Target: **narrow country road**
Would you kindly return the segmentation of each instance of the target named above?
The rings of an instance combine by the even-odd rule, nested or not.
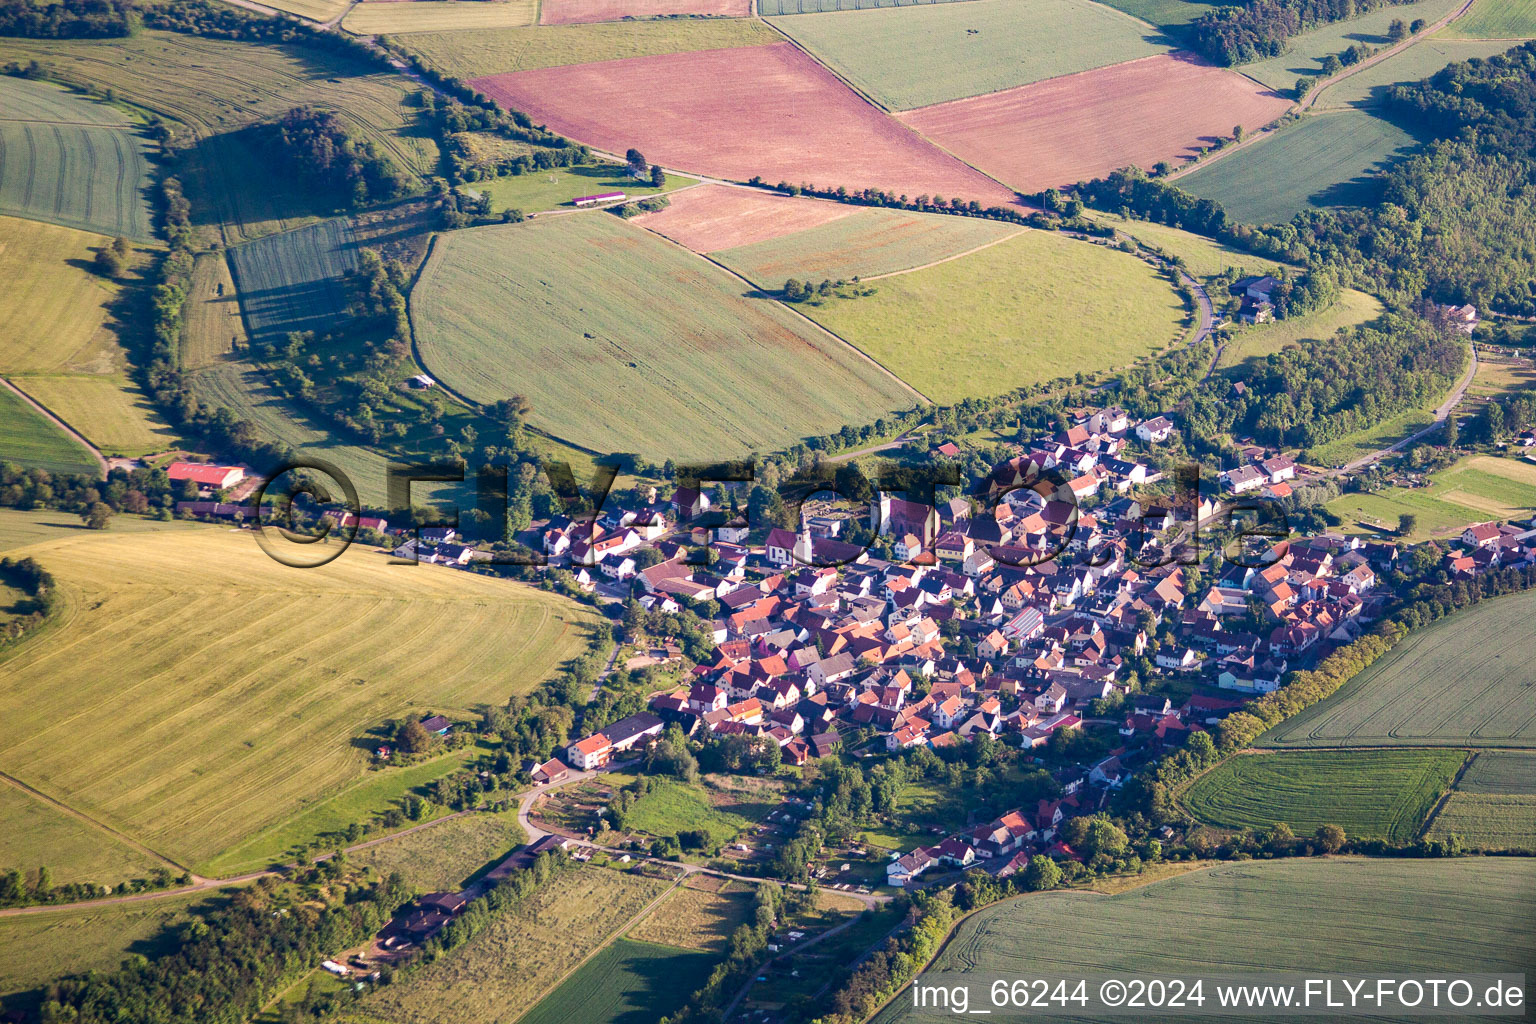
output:
[[[1460,381],[1447,398],[1435,411],[1433,423],[1390,446],[1365,455],[1343,466],[1324,474],[1326,476],[1340,476],[1356,471],[1388,455],[1405,449],[1437,430],[1460,404],[1475,376],[1479,364],[1476,346],[1472,345],[1468,369]]]

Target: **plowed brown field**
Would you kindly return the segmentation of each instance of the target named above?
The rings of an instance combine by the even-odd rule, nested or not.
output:
[[[948,102],[901,113],[900,119],[960,158],[1026,193],[1101,176],[1129,164],[1150,170],[1158,161],[1186,158],[1240,124],[1249,132],[1279,117],[1291,101],[1238,74],[1207,64],[1187,54],[1167,54],[1136,60],[977,97]]]
[[[753,190],[716,185],[704,185],[671,194],[668,208],[636,218],[636,222],[697,252],[706,253],[778,238],[852,215],[858,208],[830,201],[798,198]]]
[[[680,170],[736,180],[759,175],[771,183],[783,180],[822,187],[877,188],[915,197],[924,194],[978,201],[985,207],[1016,202],[1015,193],[938,149],[859,97],[791,43],[663,55],[493,75],[473,80],[471,86],[569,137],[612,152],[637,147],[652,161]]]
[[[684,15],[739,17],[751,16],[752,0],[544,0],[541,6],[540,24],[559,25],[617,21],[627,18],[645,18]]]

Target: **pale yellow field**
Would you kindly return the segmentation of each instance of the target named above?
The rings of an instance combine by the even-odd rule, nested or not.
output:
[[[419,0],[404,3],[397,0],[357,3],[343,20],[342,27],[349,32],[360,35],[406,32],[422,32],[523,27],[533,25],[537,15],[536,0]]]
[[[184,369],[200,369],[217,363],[230,353],[232,344],[244,345],[247,340],[236,291],[230,275],[227,262],[222,254],[203,254],[196,258],[187,303],[184,310],[181,343],[181,362]]]
[[[165,423],[153,405],[134,382],[124,374],[27,375],[13,378],[14,384],[93,442],[105,455],[138,456],[162,452],[175,445],[177,435],[175,430]]]
[[[266,0],[266,4],[279,10],[304,18],[323,23],[328,22],[345,12],[348,5],[348,0]]]
[[[87,532],[11,551],[34,556],[54,574],[67,603],[58,626],[0,663],[0,719],[8,723],[0,769],[84,814],[122,831],[181,864],[195,865],[359,778],[367,767],[364,734],[385,719],[425,710],[469,715],[476,705],[528,692],[586,644],[592,613],[582,606],[513,582],[432,566],[393,566],[383,554],[356,549],[321,569],[294,569],[268,558],[249,531],[191,528],[157,533]]]

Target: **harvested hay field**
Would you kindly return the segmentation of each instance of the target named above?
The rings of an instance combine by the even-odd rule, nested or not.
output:
[[[196,370],[217,364],[247,340],[239,303],[227,261],[221,254],[203,253],[196,257],[186,306],[183,311],[183,327],[179,350],[182,369]]]
[[[935,971],[967,970],[1002,977],[1080,977],[1097,973],[1168,977],[1210,974],[1215,964],[1235,973],[1267,971],[1331,971],[1365,976],[1412,971],[1526,971],[1536,955],[1536,860],[1521,858],[1470,858],[1455,860],[1334,858],[1227,864],[1178,876],[1108,897],[1086,892],[1054,892],[1003,901],[963,920],[932,966]],[[936,1024],[956,1019],[949,1009],[914,1010],[911,999],[898,999],[874,1018],[877,1024]],[[1198,1019],[1261,1024],[1276,1018],[1269,1010],[1239,1017],[1228,1012]],[[1106,1017],[1068,1016],[1051,1011],[1052,1021],[1102,1020]]]
[[[30,642],[0,666],[0,712],[17,730],[0,755],[1,770],[187,866],[199,865],[248,836],[292,817],[368,772],[368,744],[356,742],[368,728],[413,709],[469,715],[480,702],[498,703],[541,684],[566,659],[585,649],[593,613],[570,601],[514,583],[435,567],[393,567],[384,555],[356,549],[324,567],[299,572],[267,557],[249,532],[189,526],[158,533],[76,532],[14,552],[35,557],[55,575],[64,598],[63,626]]]
[[[1347,109],[1312,115],[1177,179],[1179,188],[1219,203],[1235,220],[1254,224],[1285,223],[1304,209],[1371,205],[1380,198],[1383,183],[1378,173],[1417,148],[1417,140],[1401,128],[1365,110]]]
[[[899,115],[902,121],[963,160],[1026,193],[1092,178],[1131,164],[1149,170],[1160,161],[1186,159],[1239,124],[1251,132],[1283,114],[1290,100],[1230,71],[1212,66],[1185,53],[1144,58],[987,95],[922,108]]]
[[[1277,56],[1240,65],[1242,73],[1274,89],[1291,90],[1300,77],[1321,76],[1321,61],[1328,55],[1337,54],[1356,43],[1370,47],[1384,47],[1390,45],[1389,27],[1393,20],[1401,20],[1405,25],[1418,18],[1430,24],[1461,6],[1465,0],[1413,0],[1405,3],[1384,5],[1357,16],[1319,25],[1289,38],[1284,52]],[[1468,16],[1472,17],[1486,0],[1477,0]],[[1421,40],[1403,52],[1410,52],[1422,44]]]
[[[1350,837],[1406,843],[1413,841],[1426,817],[1452,783],[1468,755],[1462,750],[1349,750],[1253,754],[1233,757],[1198,778],[1180,798],[1184,806],[1200,821],[1223,828],[1266,828],[1280,821],[1290,825],[1299,836],[1311,835],[1322,824],[1338,824]]]
[[[1461,21],[1457,21],[1432,37],[1424,38],[1389,58],[1357,72],[1326,88],[1314,102],[1314,109],[1330,109],[1349,106],[1379,106],[1393,85],[1414,82],[1434,74],[1449,64],[1475,58],[1483,58],[1504,52],[1512,44],[1505,40],[1468,40],[1445,38]],[[1487,0],[1479,0],[1473,10],[1482,11]]]
[[[860,209],[850,217],[774,239],[716,252],[713,258],[765,288],[780,288],[788,277],[811,280],[865,278],[911,270],[933,264],[1012,237],[1022,230],[1016,226],[988,220],[890,210]]]
[[[670,888],[671,882],[586,865],[556,875],[526,899],[499,916],[467,943],[372,994],[352,1016],[355,1020],[385,1024],[492,1024],[519,1019],[567,974],[652,901]]]
[[[121,373],[87,374],[16,375],[11,382],[81,434],[106,455],[135,457],[161,452],[175,445],[177,434],[163,419],[150,400],[130,377]]]
[[[1536,591],[1528,591],[1483,602],[1415,631],[1388,653],[1329,697],[1263,734],[1255,744],[1273,747],[1358,746],[1466,746],[1536,747],[1536,703],[1531,700],[1536,674],[1528,653],[1536,647]]]
[[[708,253],[767,241],[820,226],[854,214],[857,208],[832,201],[790,196],[762,190],[707,184],[671,195],[669,208],[635,218],[634,222],[665,236],[696,252]]]
[[[752,0],[542,0],[539,23],[546,25],[561,25],[620,21],[630,19],[686,16],[699,17],[747,18],[752,15]]]
[[[858,190],[876,188],[913,196],[924,194],[958,198],[991,206],[1016,202],[1014,193],[924,141],[873,108],[793,44],[784,42],[766,46],[677,54],[493,76],[474,80],[470,86],[571,138],[613,152],[635,146],[655,162],[742,182],[752,177]]]
[[[438,71],[461,78],[685,52],[765,45],[782,40],[781,36],[754,19],[698,18],[668,18],[643,21],[538,26],[518,29],[493,29],[471,32],[404,34],[394,39]]]
[[[128,879],[148,877],[155,868],[167,866],[163,862],[135,848],[106,832],[9,783],[0,783],[0,819],[6,823],[0,833],[0,866],[35,872],[37,863],[46,863],[54,883],[91,883],[113,885]]]
[[[520,27],[533,24],[537,11],[537,0],[412,0],[408,3],[397,0],[380,0],[354,5],[342,20],[341,28],[356,35],[371,35],[387,33],[424,32]]]
[[[0,123],[0,212],[130,239],[148,240],[153,237],[148,198],[151,171],[140,132],[125,121],[119,111],[50,83],[0,76],[0,108],[6,112]]]
[[[796,16],[772,22],[859,90],[890,110],[905,110],[992,92],[1168,52],[1169,46],[1161,32],[1091,0],[976,0],[967,4],[946,3]]]
[[[807,314],[885,365],[937,402],[957,402],[967,397],[986,396],[1080,372],[1098,372],[1163,348],[1183,333],[1184,308],[1169,284],[1144,262],[1119,251],[1041,231],[1026,231],[998,244],[958,259],[874,282],[875,295],[800,306]]]
[[[851,11],[922,5],[935,3],[960,2],[960,0],[758,0],[759,14],[765,18],[786,15]]]
[[[605,452],[640,452],[651,458],[718,457],[768,449],[915,404],[916,395],[858,353],[769,300],[747,297],[744,283],[675,245],[606,213],[594,212],[461,231],[442,237],[411,296],[411,312],[423,361],[428,372],[473,401],[487,403],[520,393],[532,401],[532,423],[574,444]]]

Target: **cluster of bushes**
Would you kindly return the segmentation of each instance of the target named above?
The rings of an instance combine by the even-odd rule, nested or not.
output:
[[[156,868],[148,878],[135,878],[112,885],[103,885],[87,882],[53,884],[50,870],[42,865],[30,879],[17,869],[0,872],[0,907],[14,907],[56,903],[72,903],[123,895],[152,892],[191,884],[190,874],[173,875],[167,868]]]
[[[787,279],[781,293],[783,298],[789,302],[818,304],[823,300],[835,295],[842,298],[854,298],[872,295],[878,291],[875,287],[862,284],[860,278],[856,276],[851,281],[840,278],[836,280],[825,279],[817,285],[808,280],[803,282],[794,278]]]
[[[132,0],[58,0],[52,3],[41,4],[28,0],[0,0],[0,36],[15,36],[31,38],[63,39],[124,37],[130,34],[135,24]]]
[[[611,212],[623,219],[630,219],[645,213],[657,212],[670,206],[670,200],[664,196],[655,196],[629,203],[624,203],[611,208]]]
[[[27,594],[27,598],[12,604],[9,617],[0,633],[0,644],[16,641],[45,622],[57,608],[58,601],[53,576],[31,557],[18,560],[7,557],[0,560],[0,579]]]
[[[263,143],[279,166],[286,166],[294,178],[310,190],[334,196],[356,209],[397,198],[409,192],[410,182],[387,155],[380,152],[372,141],[353,137],[337,114],[305,106],[289,110],[277,123],[260,128]]]
[[[434,93],[424,93],[425,116],[434,130],[447,160],[448,179],[455,184],[585,164],[590,158],[590,150],[553,133],[520,123],[517,117],[491,106],[467,105]],[[476,135],[491,135],[528,145],[533,149],[526,153],[498,153],[479,139]]]

